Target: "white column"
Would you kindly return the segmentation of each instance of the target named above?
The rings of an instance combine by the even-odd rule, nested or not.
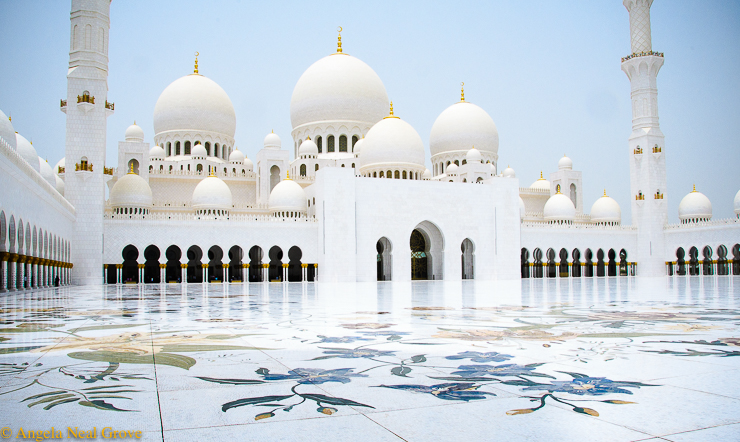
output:
[[[25,289],[25,285],[26,269],[25,260],[21,261],[23,262],[18,262],[18,285],[20,290],[24,290]]]
[[[207,284],[208,283],[210,282],[209,275],[209,268],[208,264],[202,264],[203,274],[203,282]]]
[[[117,264],[116,266],[117,280],[117,284],[122,284],[122,266],[121,264]]]
[[[107,270],[108,266],[109,265],[105,264],[103,266],[103,280],[102,282],[104,286],[107,282]]]
[[[288,264],[283,264],[282,281],[283,282],[287,282]]]
[[[187,284],[187,264],[181,264],[181,283],[186,284]]]
[[[7,256],[3,254],[3,258],[1,262],[1,266],[2,266],[0,275],[0,279],[2,283],[0,286],[0,293],[6,292],[8,285],[8,267]]]
[[[160,284],[163,284],[167,282],[166,279],[166,264],[160,264]]]
[[[263,282],[269,282],[269,264],[262,264],[263,270],[263,279],[262,277]]]
[[[249,264],[243,264],[242,267],[242,282],[247,282],[248,274],[248,270]]]

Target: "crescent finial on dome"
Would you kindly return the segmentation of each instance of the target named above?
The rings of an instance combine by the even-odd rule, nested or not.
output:
[[[286,179],[289,180],[290,180],[289,171],[290,170],[286,171]]]
[[[694,183],[693,186],[693,192],[696,192],[696,188]]]
[[[391,100],[390,102],[390,112],[389,116],[384,117],[384,119],[391,118],[396,118],[398,119],[400,117],[394,116],[393,106],[393,102]]]
[[[338,32],[338,36],[337,53],[342,53],[342,45],[341,36],[342,28],[340,25],[337,30]]]
[[[465,102],[464,93],[464,82],[461,82],[461,102]]]
[[[604,189],[603,197],[607,197],[606,190]]]
[[[197,50],[195,53],[195,54],[194,74],[199,74],[198,65],[198,59],[199,53]]]

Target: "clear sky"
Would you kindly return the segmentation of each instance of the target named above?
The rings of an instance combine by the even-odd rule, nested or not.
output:
[[[136,120],[145,132],[147,142],[153,142],[152,113],[159,94],[173,81],[192,72],[193,53],[199,50],[200,73],[216,81],[230,95],[237,115],[236,145],[254,159],[265,135],[273,129],[283,139],[283,148],[292,150],[289,104],[295,82],[312,63],[336,50],[336,27],[343,26],[343,50],[369,64],[382,79],[398,115],[416,128],[427,148],[431,125],[444,109],[459,100],[459,84],[464,80],[466,99],[486,109],[496,123],[500,134],[499,167],[514,167],[523,187],[557,169],[557,160],[566,153],[583,173],[585,210],[605,191],[621,204],[624,224],[630,224],[630,196],[627,140],[631,129],[630,86],[619,60],[630,53],[628,13],[620,0],[566,1],[378,1],[368,2],[116,0],[112,1],[108,100],[116,104],[116,113],[108,119],[107,163],[116,166],[118,145],[127,126]],[[655,0],[652,9],[652,49],[665,53],[665,63],[658,77],[660,123],[666,138],[669,220],[677,223],[677,205],[694,184],[712,200],[715,218],[733,217],[732,204],[740,183],[740,1]],[[59,111],[59,100],[65,96],[69,43],[69,0],[0,0],[1,65],[0,109],[13,116],[13,125],[52,166],[64,155],[65,115]]]

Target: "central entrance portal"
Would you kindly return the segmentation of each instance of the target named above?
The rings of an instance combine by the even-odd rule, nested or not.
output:
[[[433,223],[429,221],[423,221],[412,230],[409,241],[411,255],[410,270],[412,280],[438,280],[443,279],[444,238],[439,228]]]
[[[412,232],[410,239],[411,257],[411,280],[428,280],[428,261],[426,253],[427,248],[425,239],[419,230],[415,229]]]

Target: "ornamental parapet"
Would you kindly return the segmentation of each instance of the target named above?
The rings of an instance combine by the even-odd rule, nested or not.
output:
[[[707,227],[736,226],[740,227],[740,219],[734,218],[728,218],[724,219],[715,219],[707,221],[700,221],[683,224],[667,224],[664,226],[664,230],[691,229]]]
[[[75,171],[84,171],[93,172],[93,166],[92,164],[85,161],[83,161],[83,162],[75,164]]]
[[[318,219],[314,217],[304,218],[278,217],[268,214],[236,214],[232,213],[226,216],[213,217],[209,218],[196,215],[195,213],[179,212],[161,212],[145,214],[116,214],[111,211],[107,211],[104,215],[105,220],[140,222],[143,221],[175,221],[230,222],[262,223],[283,224],[317,223]]]
[[[104,165],[104,168],[103,173],[107,175],[111,175],[112,176],[114,172],[114,170],[113,168],[105,167]]]
[[[167,164],[168,160],[160,160],[152,159],[151,163],[164,163],[162,170],[153,166],[149,173],[150,176],[171,176],[194,177],[205,177],[210,176],[210,173],[206,171],[190,170],[181,170],[177,169],[169,170]],[[233,170],[235,165],[228,163],[217,163],[215,175],[220,178],[240,178],[249,181],[257,180],[257,173],[245,171],[243,174],[240,170],[234,172]],[[223,172],[223,167],[227,168],[227,173]],[[182,161],[181,161],[176,164],[181,165]],[[190,160],[194,162],[199,160]],[[188,165],[186,161],[184,165]]]
[[[554,224],[544,221],[525,221],[520,225],[524,228],[541,228],[587,230],[595,230],[618,231],[637,231],[637,228],[632,226],[593,224],[582,224],[578,223],[572,224]]]
[[[650,51],[645,51],[647,52],[643,52],[633,53],[625,57],[622,57],[621,60],[623,62],[627,61],[633,58],[647,56],[653,56],[664,57],[664,53],[660,52]]]
[[[83,93],[82,95],[78,95],[77,98],[77,103],[86,103],[95,104],[95,97],[90,95],[89,93]]]
[[[109,102],[106,100],[105,104],[105,108],[109,110],[114,111],[114,103]]]

